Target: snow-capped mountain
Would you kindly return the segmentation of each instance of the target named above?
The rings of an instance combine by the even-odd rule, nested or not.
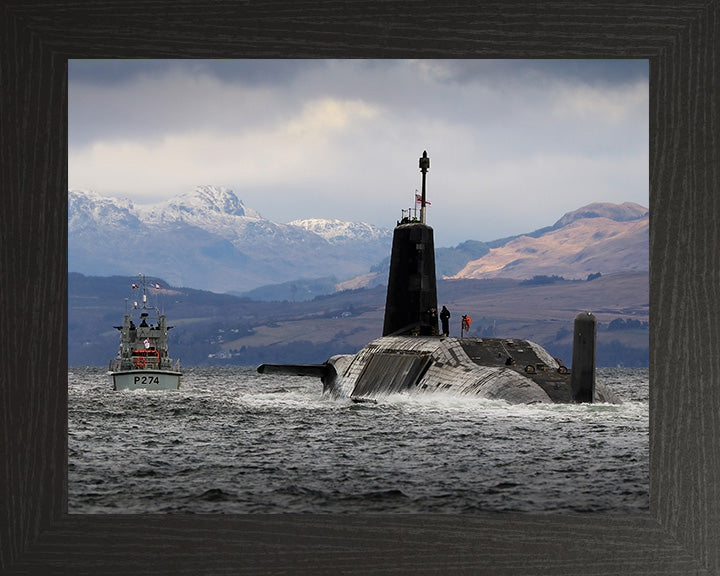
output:
[[[135,228],[141,224],[136,213],[132,201],[126,199],[120,200],[104,197],[92,191],[69,191],[68,225],[70,233],[83,231],[89,228],[94,228],[96,222],[104,222],[110,227],[120,227]]]
[[[145,205],[136,207],[137,212],[148,222],[173,222],[182,221],[211,227],[217,226],[220,221],[233,221],[238,217],[257,220],[263,219],[261,215],[254,210],[247,208],[241,200],[230,190],[224,187],[220,187],[204,185],[183,193],[167,201],[157,204]]]
[[[363,222],[348,222],[335,219],[306,219],[304,220],[296,220],[289,222],[289,225],[297,226],[312,232],[324,238],[329,242],[334,243],[341,243],[354,242],[359,240],[368,241],[375,241],[387,237],[388,233],[387,229],[381,229]]]
[[[341,222],[316,221],[318,230],[338,230],[327,237],[303,225],[275,223],[264,218],[256,211],[245,206],[232,190],[213,186],[200,186],[169,200],[155,205],[137,205],[130,201],[104,197],[92,191],[70,190],[68,217],[69,241],[69,270],[89,275],[136,274],[141,271],[164,278],[176,286],[187,286],[219,292],[243,291],[296,278],[335,277],[345,279],[365,272],[389,253],[392,232],[367,225]]]

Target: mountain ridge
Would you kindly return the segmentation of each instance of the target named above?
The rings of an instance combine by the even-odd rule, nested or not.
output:
[[[649,210],[641,205],[631,202],[625,202],[621,204],[616,204],[595,202],[565,214],[553,225],[554,229],[560,228],[580,219],[605,218],[618,222],[622,222],[641,219],[649,215]]]
[[[232,190],[221,186],[201,185],[160,203],[140,205],[126,199],[108,198],[88,190],[68,190],[69,270],[95,276],[134,274],[140,269],[151,271],[176,285],[236,294],[251,294],[253,298],[280,299],[308,299],[335,291],[380,285],[387,281],[392,231],[365,223],[312,218],[282,224],[271,221],[243,203]],[[552,225],[525,234],[486,242],[470,240],[449,248],[436,248],[437,277],[450,279],[503,277],[525,279],[540,275],[583,278],[591,274],[605,274],[621,270],[648,270],[649,210],[635,203],[612,204],[596,202],[564,214]]]
[[[231,189],[212,186],[199,186],[162,203],[139,206],[128,200],[104,197],[92,191],[68,190],[69,270],[99,276],[135,273],[138,267],[152,270],[176,284],[218,291],[246,291],[277,282],[278,278],[327,277],[329,272],[343,279],[364,272],[390,250],[391,232],[371,225],[353,226],[338,220],[326,222],[323,227],[325,234],[321,235],[305,226],[272,222],[243,204]],[[150,265],[143,262],[152,258]]]

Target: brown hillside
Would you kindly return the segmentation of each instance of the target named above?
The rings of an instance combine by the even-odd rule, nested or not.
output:
[[[498,248],[493,249],[480,259],[469,262],[453,279],[477,279],[503,277],[518,279],[527,279],[539,275],[556,275],[571,279],[585,279],[590,274],[597,273],[608,274],[621,271],[639,271],[648,269],[649,255],[649,217],[646,212],[644,217],[632,220],[618,221],[605,217],[593,217],[571,220],[567,225],[537,237],[521,236]]]

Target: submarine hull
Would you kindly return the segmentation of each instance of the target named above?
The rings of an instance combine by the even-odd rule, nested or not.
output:
[[[326,361],[323,379],[324,393],[336,398],[349,398],[356,401],[377,401],[392,394],[415,394],[440,393],[462,396],[472,396],[501,400],[514,404],[554,403],[573,402],[572,373],[538,344],[525,340],[490,338],[451,338],[388,336],[372,341],[356,354],[335,356]],[[593,401],[617,403],[615,396],[600,383],[596,383]]]

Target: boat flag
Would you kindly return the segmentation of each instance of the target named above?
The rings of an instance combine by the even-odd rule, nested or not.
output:
[[[138,287],[137,285],[133,283],[131,286],[132,289],[137,289]]]
[[[155,288],[159,290],[160,288],[161,290],[161,285],[159,283],[155,283]]]
[[[421,195],[417,194],[417,190],[416,192],[416,203],[420,203],[422,202],[422,198]],[[425,205],[431,205],[431,202],[426,199]]]

